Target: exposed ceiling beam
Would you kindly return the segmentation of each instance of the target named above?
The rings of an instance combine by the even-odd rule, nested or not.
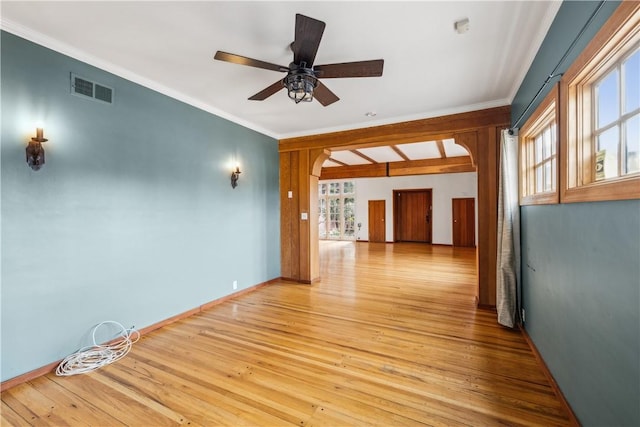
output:
[[[443,159],[432,159],[396,162],[361,165],[322,168],[320,179],[341,179],[367,177],[376,177],[433,174],[471,172],[476,171],[476,167],[472,164],[470,156],[462,156]]]
[[[373,164],[357,165],[341,167],[332,167],[322,168],[320,178],[320,180],[333,179],[371,178],[376,177],[388,177],[387,164],[383,163],[379,163],[377,164]]]
[[[410,157],[409,159],[404,152],[397,146],[395,145],[391,145],[390,148],[406,161],[410,161]]]
[[[395,162],[389,163],[389,176],[419,175],[428,174],[456,173],[461,172],[471,172],[476,171],[476,167],[472,163],[470,155],[443,159],[431,159],[417,160],[406,162]]]
[[[446,151],[445,153],[444,145],[442,140],[436,140],[436,144],[441,157],[442,158],[447,158]]]
[[[349,151],[366,160],[373,164],[377,164],[378,162],[371,158],[358,151],[357,149],[351,149],[353,150],[349,150]]]
[[[329,161],[333,162],[342,166],[349,166],[348,164],[340,161],[333,158],[329,157]]]

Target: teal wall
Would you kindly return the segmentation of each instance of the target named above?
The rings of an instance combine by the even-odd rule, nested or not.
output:
[[[564,1],[561,6],[535,58],[513,100],[511,106],[512,124],[524,113],[528,104],[534,97],[545,81],[561,60],[592,14],[598,7],[601,2],[593,1]],[[607,0],[594,18],[591,24],[585,31],[558,69],[558,73],[564,72],[587,45],[591,39],[621,2]],[[522,127],[526,120],[549,92],[561,78],[557,77],[552,79],[519,123],[517,127]]]
[[[639,402],[640,396],[640,318],[639,314],[640,294],[640,200],[612,203],[591,203],[533,206],[522,209],[522,255],[524,306],[526,310],[526,330],[531,337],[577,416],[584,426],[640,426]]]
[[[586,426],[640,426],[640,200],[521,207],[523,305],[526,311],[526,329],[581,423]],[[513,102],[512,117],[515,122],[599,3],[564,1],[549,32]],[[565,71],[617,6],[619,2],[607,2],[563,66],[559,71]],[[526,116],[536,109],[537,102]]]
[[[234,292],[231,284],[236,279],[240,290],[280,276],[278,141],[88,65],[2,31],[1,46],[1,226],[1,275],[2,381],[60,359],[87,342],[87,333],[101,320],[116,320],[127,326],[145,327]],[[107,105],[70,95],[70,72],[115,88],[114,105]],[[35,133],[35,123],[40,119],[44,123],[46,164],[40,171],[33,172],[25,162],[25,144]],[[237,158],[243,171],[237,189],[230,188],[230,161]]]

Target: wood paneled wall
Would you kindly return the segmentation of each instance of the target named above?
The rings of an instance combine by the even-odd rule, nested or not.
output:
[[[334,149],[353,149],[450,138],[454,138],[457,144],[464,146],[470,152],[471,164],[478,173],[478,240],[477,244],[478,272],[478,305],[485,307],[494,307],[496,295],[497,205],[497,177],[499,154],[499,131],[510,125],[510,106],[505,106],[471,112],[366,128],[280,140],[281,243],[282,277],[304,283],[311,283],[319,279],[317,212],[317,183],[322,171],[321,165]],[[379,165],[385,172],[385,176],[389,172],[386,165]],[[307,214],[308,220],[300,218],[303,213]],[[287,197],[291,190],[292,198]]]
[[[319,278],[318,233],[318,181],[322,164],[329,156],[329,150],[321,149],[305,149],[280,153],[280,189],[281,211],[281,274],[284,279],[292,280],[304,283],[311,283]]]
[[[459,133],[455,135],[456,143],[465,147],[470,153],[477,167],[478,231],[477,260],[478,278],[478,305],[486,308],[495,307],[496,302],[497,258],[497,223],[499,146],[498,134],[503,126],[498,127],[488,127],[472,132]]]

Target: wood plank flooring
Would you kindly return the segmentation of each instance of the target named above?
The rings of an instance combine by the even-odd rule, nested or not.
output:
[[[569,425],[569,419],[520,333],[497,326],[495,313],[475,309],[475,250],[417,244],[372,244],[360,242],[320,242],[322,282],[309,286],[280,281],[144,336],[125,359],[91,374],[71,377],[45,376],[2,392],[1,425],[42,425],[151,426],[174,425],[209,426],[291,426],[542,425]]]

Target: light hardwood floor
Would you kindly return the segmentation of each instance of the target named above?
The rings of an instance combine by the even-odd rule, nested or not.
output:
[[[520,333],[497,326],[495,313],[475,308],[475,250],[418,244],[376,244],[345,242],[321,242],[322,282],[312,285],[278,282],[146,335],[123,360],[91,374],[61,378],[51,374],[2,392],[2,425],[120,425],[145,426],[166,425],[295,426],[524,425],[569,425],[568,417]]]

